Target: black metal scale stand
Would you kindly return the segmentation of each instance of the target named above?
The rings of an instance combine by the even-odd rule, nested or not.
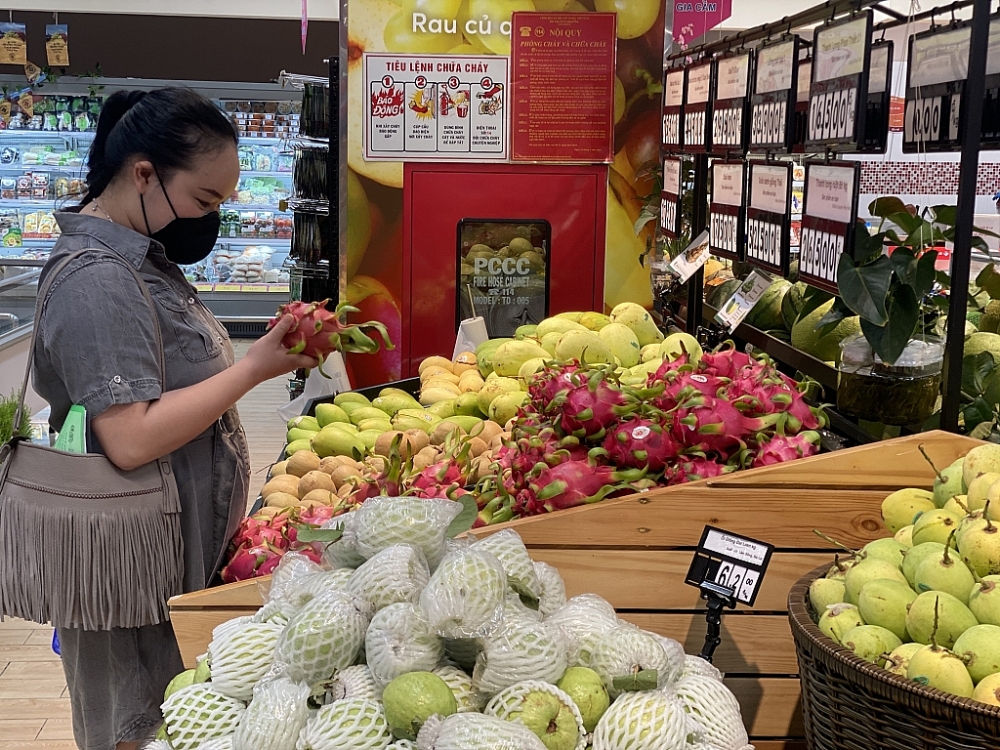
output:
[[[707,632],[704,646],[698,656],[708,662],[712,663],[715,650],[722,643],[721,632],[722,615],[725,609],[735,609],[736,603],[733,590],[729,588],[710,581],[706,581],[700,584],[701,598],[707,601],[706,619],[707,623]]]

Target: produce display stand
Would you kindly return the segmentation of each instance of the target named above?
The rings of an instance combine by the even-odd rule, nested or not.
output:
[[[596,592],[613,604],[625,620],[679,640],[690,654],[700,652],[706,634],[705,608],[697,590],[683,582],[705,524],[774,544],[776,549],[753,610],[740,607],[722,617],[722,642],[714,658],[741,704],[750,736],[758,750],[805,747],[795,647],[789,627],[787,603],[790,588],[806,573],[833,560],[834,546],[812,533],[816,528],[854,549],[886,535],[880,516],[881,502],[889,492],[905,487],[931,487],[935,474],[917,449],[921,444],[936,463],[944,467],[980,443],[938,430],[673,487],[658,489],[588,506],[474,530],[479,538],[507,528],[516,528],[535,559],[556,565],[566,582],[568,595]],[[191,667],[210,642],[212,628],[228,619],[253,612],[260,606],[267,579],[257,579],[175,597],[170,603],[172,621],[185,664]]]

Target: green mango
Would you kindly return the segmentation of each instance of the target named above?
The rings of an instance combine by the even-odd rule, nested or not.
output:
[[[459,396],[455,401],[454,412],[456,416],[467,416],[481,419],[485,419],[486,415],[480,410],[478,403],[478,392],[467,392]]]
[[[457,399],[445,399],[428,406],[426,410],[431,413],[443,419],[446,419],[455,415],[455,406]]]
[[[440,417],[426,410],[408,409],[404,409],[397,413],[392,422],[393,427],[398,430],[403,431],[410,429],[421,429],[429,434],[438,423],[442,421]]]
[[[286,443],[291,443],[300,440],[310,440],[320,431],[318,430],[314,431],[296,428],[292,428],[286,434]]]
[[[367,450],[365,443],[361,440],[360,435],[353,435],[344,430],[330,427],[320,431],[312,441],[312,449],[322,458],[330,456],[348,456],[359,460],[366,454]]]
[[[321,429],[332,423],[350,423],[349,415],[338,405],[331,403],[323,403],[317,405],[315,409],[317,423]]]
[[[481,374],[485,377],[493,372],[493,365],[492,361],[494,353],[503,344],[513,340],[509,338],[499,338],[487,340],[476,349],[477,364],[480,370]]]
[[[349,418],[356,410],[365,409],[373,408],[369,402],[347,401],[340,405],[342,409],[346,412]]]
[[[455,424],[463,429],[466,433],[470,433],[475,426],[485,421],[479,417],[473,416],[456,415],[445,419],[442,421],[445,422]]]
[[[362,394],[355,392],[344,392],[336,395],[334,399],[334,404],[343,407],[347,403],[358,403],[365,406],[370,406],[371,404],[370,400]]]
[[[538,326],[534,324],[527,324],[518,327],[515,331],[514,336],[515,340],[522,340],[527,337],[533,336]]]
[[[300,439],[286,444],[285,453],[286,457],[290,457],[297,451],[302,450],[311,451],[313,448],[309,439]],[[319,435],[321,433],[315,433],[315,435]]]
[[[387,419],[389,415],[383,410],[372,406],[362,406],[349,412],[352,424],[358,425],[363,421],[369,419],[378,419],[383,420]]]
[[[325,429],[340,429],[356,435],[360,431],[357,425],[347,422],[349,423],[333,422]]]
[[[364,444],[367,450],[370,451],[374,449],[376,441],[386,430],[369,429],[361,431],[358,437]]]
[[[399,391],[391,393],[386,393],[391,389],[384,389],[380,395],[371,402],[373,406],[383,411],[390,416],[394,415],[400,410],[406,408],[406,409],[419,408],[420,404],[412,395]]]
[[[374,430],[381,432],[385,432],[393,430],[389,417],[386,415],[381,418],[374,418],[362,420],[357,426],[359,433]]]
[[[318,432],[321,428],[317,418],[309,416],[301,416],[291,419],[287,424],[287,430],[298,429],[306,430],[314,432]]]

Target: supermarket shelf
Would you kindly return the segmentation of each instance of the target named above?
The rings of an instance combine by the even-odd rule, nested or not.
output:
[[[277,213],[292,213],[289,211],[282,212],[277,204],[265,205],[245,204],[226,202],[228,203],[223,204],[223,209],[246,211],[269,211]]]
[[[291,171],[253,171],[245,170],[240,173],[240,178],[251,177],[282,177],[291,179],[293,175]]]
[[[0,256],[0,270],[4,267],[23,267],[27,268],[34,267],[42,267],[46,264],[48,259],[31,259],[7,257]]]
[[[75,165],[77,166],[65,165],[33,164],[11,164],[9,165],[0,165],[0,173],[7,174],[22,174],[26,172],[38,171],[61,172],[82,172],[86,171],[86,165]]]
[[[220,236],[218,240],[218,244],[243,246],[252,245],[259,245],[273,247],[286,247],[290,249],[291,241],[291,237],[283,238],[255,238],[249,237],[229,238]]]
[[[2,131],[4,137],[10,136],[18,139],[33,140],[64,140],[70,138],[83,138],[88,140],[92,140],[95,134],[93,131],[61,131],[39,130],[15,129],[6,129]]]

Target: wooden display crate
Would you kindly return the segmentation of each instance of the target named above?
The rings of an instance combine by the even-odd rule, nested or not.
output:
[[[890,492],[903,487],[931,487],[935,475],[918,450],[921,444],[941,469],[965,453],[979,441],[938,431],[840,451],[680,486],[650,491],[592,505],[476,530],[479,538],[507,528],[516,528],[535,559],[556,565],[565,580],[568,594],[597,593],[612,603],[624,619],[680,641],[688,653],[700,653],[706,632],[705,610],[698,591],[683,582],[705,524],[771,543],[776,548],[753,610],[741,606],[723,616],[722,642],[714,658],[740,702],[751,739],[759,750],[804,748],[796,654],[787,619],[787,599],[790,588],[803,574],[832,559],[835,548],[812,532],[817,528],[855,549],[885,535],[880,514],[881,501]],[[213,626],[260,607],[265,578],[176,597],[170,602],[174,629],[188,667],[207,647]]]

